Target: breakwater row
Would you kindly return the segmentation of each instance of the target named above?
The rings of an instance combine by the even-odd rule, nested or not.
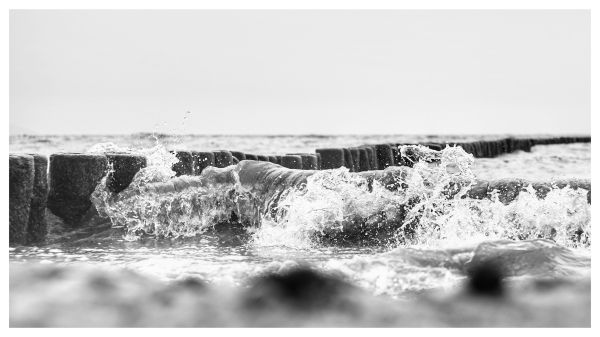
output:
[[[494,158],[504,154],[511,153],[519,150],[529,152],[534,145],[541,145],[579,143],[591,143],[591,137],[568,137],[546,138],[515,138],[511,137],[503,139],[468,142],[451,142],[441,143],[437,142],[415,143],[400,143],[366,144],[355,147],[345,148],[337,148],[317,149],[316,153],[321,155],[322,169],[331,169],[346,166],[351,172],[355,172],[384,169],[390,166],[412,166],[413,161],[410,154],[400,153],[399,146],[420,145],[439,152],[447,146],[460,146],[465,152],[472,154],[474,158]]]
[[[10,154],[10,244],[43,244],[47,229],[45,214],[47,208],[67,224],[75,228],[79,226],[84,215],[93,206],[90,197],[100,182],[105,178],[107,189],[116,196],[128,187],[139,170],[149,165],[148,158],[140,154],[107,152],[103,153],[60,153],[51,155],[49,159],[38,154]],[[392,166],[411,166],[421,158],[434,162],[439,159],[434,155],[447,146],[460,146],[466,152],[477,158],[489,158],[519,150],[530,151],[531,147],[540,144],[555,144],[591,141],[591,137],[563,137],[549,139],[521,139],[509,138],[491,141],[483,141],[464,143],[428,143],[420,144],[430,149],[431,153],[424,157],[409,144],[393,143],[366,145],[348,148],[317,149],[314,153],[295,153],[282,156],[257,155],[225,150],[203,152],[195,151],[171,151],[176,159],[171,167],[177,177],[198,176],[208,167],[225,168],[245,161],[269,162],[269,165],[248,165],[246,169],[239,172],[246,186],[270,187],[280,183],[280,176],[300,177],[285,186],[296,186],[316,171],[346,167],[351,172],[360,172],[367,180],[383,182],[385,187],[398,188],[395,181],[384,181],[395,175],[382,170]],[[479,182],[470,186],[465,196],[476,199],[488,198],[496,190],[502,202],[510,202],[527,186],[532,185],[540,198],[554,188],[588,189],[588,202],[591,203],[591,185],[589,181],[581,180],[531,183],[518,179]],[[167,193],[170,186],[181,185],[176,178],[172,184],[157,183],[154,189]],[[274,169],[280,173],[277,177],[268,178],[265,174]],[[227,175],[220,175],[218,179],[227,179]],[[280,165],[288,170],[271,164]],[[258,183],[262,178],[266,182]]]

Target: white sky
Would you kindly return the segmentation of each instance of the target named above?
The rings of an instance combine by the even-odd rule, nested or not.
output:
[[[9,17],[9,116],[11,133],[25,129],[38,134],[108,134],[152,131],[157,123],[159,133],[184,128],[186,133],[207,134],[378,134],[591,133],[591,19],[589,10],[225,10],[131,10],[11,10]]]

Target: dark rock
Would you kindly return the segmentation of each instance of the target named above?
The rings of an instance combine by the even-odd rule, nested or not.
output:
[[[473,154],[474,158],[480,158],[480,150],[478,142],[470,142],[469,145],[470,146],[472,151],[471,153]]]
[[[504,139],[503,139],[496,141],[496,146],[498,153],[497,152],[498,157],[500,155],[506,154],[506,144]]]
[[[476,150],[476,149],[473,143],[469,142],[465,143],[461,143],[461,147],[465,150],[465,152],[472,154],[475,158]]]
[[[21,154],[9,154],[9,244],[26,244],[27,240],[27,231],[31,207],[31,200],[34,187],[34,180],[35,174],[34,159],[31,155]]]
[[[531,152],[531,148],[533,145],[533,140],[531,139],[525,139],[524,142],[524,151],[527,152]]]
[[[522,143],[520,139],[514,139],[513,144],[513,149],[514,151],[521,150],[522,150]]]
[[[49,190],[47,206],[53,214],[63,219],[66,224],[70,226],[77,226],[79,222],[92,205],[90,197],[98,184],[108,171],[108,162],[107,158],[104,154],[80,153],[61,153],[50,155],[49,182]]]
[[[251,154],[246,154],[246,160],[251,160],[258,161],[258,159],[257,155]]]
[[[387,144],[377,144],[379,145],[375,145],[376,154],[377,158],[378,165],[377,165],[379,169],[384,169],[390,166],[394,166],[393,154],[391,146]]]
[[[213,151],[213,152],[215,156],[215,167],[220,168],[228,167],[229,166],[233,165],[233,157],[231,153],[231,152],[225,150],[221,150],[219,151]]]
[[[464,151],[470,154],[474,154],[475,152],[475,150],[472,144],[470,143],[463,143],[459,145],[464,149]]]
[[[359,154],[359,166],[358,164],[359,170],[357,170],[361,172],[365,171],[369,171],[370,169],[370,161],[368,155],[367,149],[363,148],[358,148]]]
[[[393,166],[400,166],[399,163],[400,152],[398,148],[395,144],[392,144],[391,147],[392,152],[392,156]]]
[[[508,144],[508,140],[506,139],[502,139],[498,141],[499,143],[499,148],[500,154],[505,154],[509,152]]]
[[[436,151],[440,151],[444,148],[443,147],[441,144],[437,143],[425,143],[421,145],[428,147],[428,148]]]
[[[363,148],[367,151],[367,155],[369,162],[369,169],[372,170],[378,170],[377,159],[376,153],[374,147],[369,145],[363,145],[359,148]]]
[[[354,165],[351,152],[350,151],[348,148],[342,148],[342,149],[344,153],[344,166],[351,172],[356,172],[354,168]]]
[[[246,160],[247,159],[245,154],[243,152],[237,151],[231,151],[232,156],[238,159],[238,161]]]
[[[268,156],[262,155],[257,155],[258,161],[262,161],[269,162],[269,160]]]
[[[288,155],[297,155],[301,157],[302,163],[302,169],[305,170],[317,170],[317,157],[315,154],[299,153],[296,153]]]
[[[491,141],[487,143],[489,144],[490,157],[493,158],[494,158],[498,156],[500,152],[499,153],[498,145],[497,141]]]
[[[140,155],[113,153],[106,153],[109,165],[112,165],[113,170],[109,172],[106,183],[108,190],[114,193],[119,193],[129,186],[129,185],[139,170],[147,166],[147,161],[146,157]]]
[[[177,151],[169,151],[175,154],[177,159],[179,159],[179,162],[173,165],[172,169],[176,172],[176,176],[193,175],[193,160],[192,155],[190,151],[179,150]]]
[[[499,153],[496,141],[488,141],[489,154],[490,158],[494,158],[498,156],[499,154]]]
[[[315,155],[304,155],[302,156],[303,168],[305,170],[317,170],[318,168],[318,157]]]
[[[482,157],[485,158],[492,158],[490,150],[490,143],[487,141],[481,141],[482,149]]]
[[[485,158],[485,152],[483,144],[483,142],[474,142],[474,144],[476,148],[477,158]]]
[[[578,180],[578,188],[588,190],[587,195],[587,201],[590,205],[591,203],[591,181],[589,180],[582,179]]]
[[[488,188],[488,194],[492,195],[491,194],[494,190],[498,190],[498,200],[505,204],[505,205],[511,202],[517,198],[520,192],[524,190],[524,187],[528,186],[530,183],[523,179],[513,178],[504,178],[506,179],[501,179],[490,181]]]
[[[48,182],[47,177],[48,159],[45,155],[37,154],[28,154],[33,157],[34,163],[34,176],[28,224],[27,243],[28,245],[43,244],[47,233],[47,227],[46,212],[48,192]]]
[[[302,159],[300,156],[296,155],[286,155],[281,157],[281,166],[292,169],[302,169]]]
[[[553,186],[559,189],[564,189],[562,188],[568,187],[574,190],[577,190],[579,186],[578,181],[579,180],[573,179],[557,179],[559,180],[554,180],[552,183]]]
[[[316,149],[316,152],[321,154],[322,162],[321,166],[323,170],[334,169],[342,167],[345,163],[344,158],[344,153],[343,149],[339,148],[327,148],[323,149]]]
[[[213,152],[207,152],[191,151],[193,159],[193,167],[194,175],[199,176],[206,167],[210,166],[215,167],[215,157]]]
[[[533,181],[532,186],[535,191],[536,195],[538,199],[545,199],[545,198],[549,192],[553,189],[550,182],[534,182]]]
[[[506,139],[505,140],[507,148],[507,152],[510,153],[514,152],[515,148],[515,139],[511,137]]]
[[[358,149],[358,148],[353,147],[349,149],[352,159],[352,161],[354,172],[359,172],[360,170],[359,165],[360,167],[360,153]]]

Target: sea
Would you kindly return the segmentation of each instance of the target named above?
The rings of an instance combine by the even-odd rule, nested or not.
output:
[[[520,178],[533,182],[591,178],[591,143],[535,145],[530,152],[518,151],[493,158],[475,158],[458,147],[445,147],[439,163],[418,162],[411,168],[394,168],[391,174],[402,187],[391,189],[378,183],[368,184],[364,177],[345,168],[319,171],[306,177],[301,183],[263,179],[252,184],[243,179],[245,172],[282,169],[275,164],[257,167],[245,162],[225,168],[208,168],[199,176],[186,179],[174,178],[170,166],[177,160],[168,150],[229,150],[262,155],[314,152],[318,148],[353,147],[365,144],[439,142],[458,142],[505,138],[512,135],[222,135],[162,134],[154,132],[125,135],[29,135],[9,136],[9,151],[49,155],[62,152],[94,152],[115,151],[147,155],[149,166],[140,171],[130,186],[118,195],[109,194],[104,179],[91,197],[97,213],[86,216],[80,230],[67,230],[61,220],[47,210],[49,229],[47,244],[35,246],[10,245],[10,326],[122,326],[185,325],[190,321],[171,319],[114,318],[100,299],[86,301],[92,288],[82,288],[75,279],[100,272],[122,288],[128,284],[121,278],[142,279],[159,288],[193,281],[223,292],[242,293],[262,276],[302,267],[339,278],[375,301],[385,301],[390,307],[417,308],[426,296],[456,296],[464,289],[470,266],[485,260],[494,260],[501,268],[505,283],[519,285],[556,280],[577,287],[591,283],[591,209],[585,189],[555,188],[542,200],[531,187],[507,205],[496,197],[481,200],[443,194],[450,177],[468,181]],[[456,309],[457,318],[419,314],[420,320],[407,313],[398,325],[441,326],[512,326],[536,322],[541,326],[589,324],[589,301],[578,301],[565,309],[576,318],[526,318],[500,311],[493,314],[497,319],[470,320],[458,317],[469,310]],[[206,326],[286,325],[285,317],[275,321],[249,319],[241,313],[230,321],[220,316],[194,323]],[[383,320],[373,318],[325,321],[315,315],[307,326],[392,326],[395,318]],[[107,320],[74,315],[70,306],[60,307],[59,302],[85,303]],[[65,276],[45,285],[49,270],[63,270]],[[536,308],[553,308],[541,294],[522,306],[538,301]],[[119,290],[119,304],[138,290]],[[561,296],[574,299],[582,293],[574,290]],[[147,186],[167,186],[176,179],[175,188],[151,188]],[[448,164],[461,168],[459,173],[447,171]],[[214,303],[234,312],[238,306]],[[551,137],[557,135],[519,135],[514,137]],[[304,325],[295,316],[289,325]]]

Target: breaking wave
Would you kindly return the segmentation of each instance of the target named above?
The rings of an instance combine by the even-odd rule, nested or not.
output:
[[[97,144],[91,152],[123,152],[146,155],[149,165],[139,171],[128,188],[116,195],[106,188],[106,176],[94,192],[92,200],[99,212],[111,218],[114,227],[124,227],[127,231],[127,240],[134,240],[144,235],[165,236],[194,236],[219,226],[243,225],[251,235],[251,243],[260,246],[283,246],[303,249],[321,245],[410,245],[416,247],[454,247],[484,240],[524,240],[547,239],[568,247],[589,247],[591,243],[591,210],[587,200],[587,190],[567,187],[552,189],[542,198],[532,184],[524,186],[515,199],[508,203],[496,190],[488,198],[478,199],[469,196],[469,190],[479,182],[470,169],[474,162],[473,156],[458,147],[447,147],[441,151],[433,151],[421,146],[400,146],[400,153],[412,166],[390,167],[384,170],[352,173],[345,168],[319,171],[295,170],[266,162],[246,161],[224,168],[207,167],[199,176],[175,177],[171,167],[178,159],[159,144],[151,149],[132,150],[119,148],[113,144]]]

